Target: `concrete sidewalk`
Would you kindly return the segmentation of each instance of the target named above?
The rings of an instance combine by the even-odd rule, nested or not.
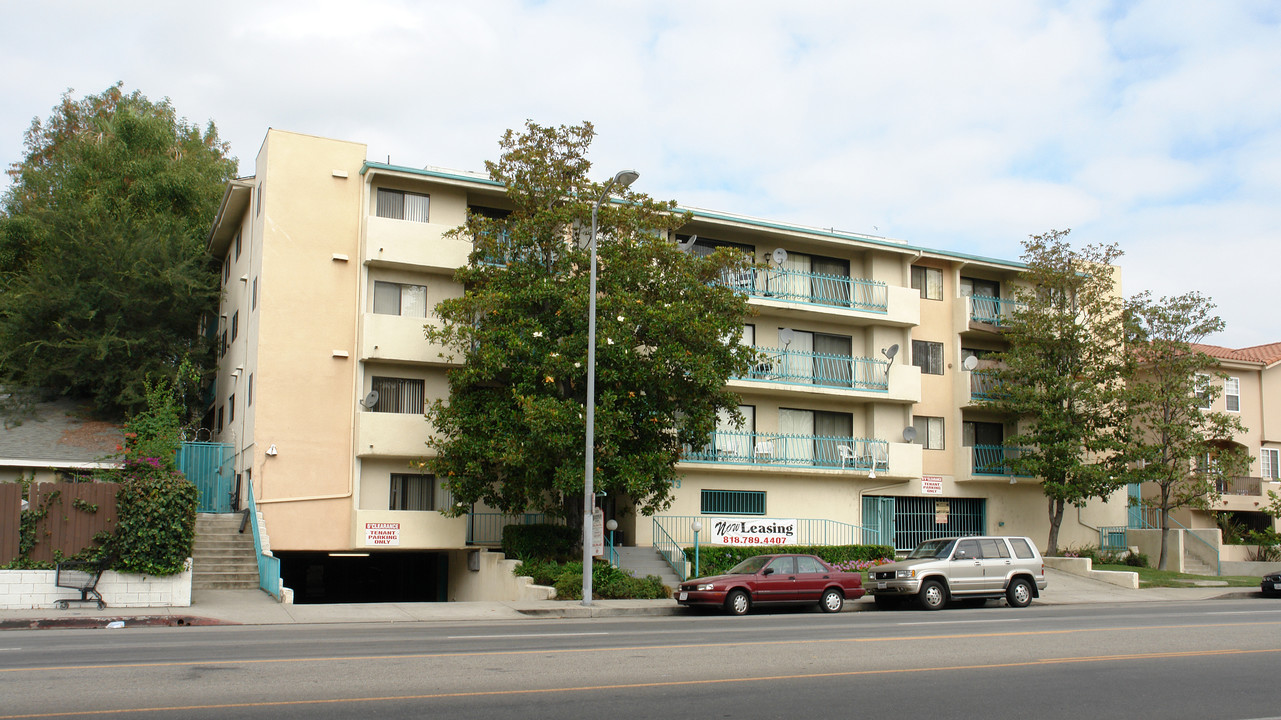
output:
[[[673,615],[688,612],[671,600],[597,600],[588,608],[575,601],[332,604],[320,605],[282,605],[260,590],[196,590],[190,607],[97,609],[89,606],[60,610],[55,608],[0,610],[0,629],[103,627],[114,621],[123,621],[126,627],[234,624],[251,625],[288,624],[511,621],[532,618],[574,618]],[[1193,601],[1209,599],[1259,597],[1258,589],[1219,587],[1159,588],[1133,590],[1047,568],[1048,587],[1033,604],[1056,605],[1099,603]],[[846,604],[846,613],[876,609],[870,597]]]

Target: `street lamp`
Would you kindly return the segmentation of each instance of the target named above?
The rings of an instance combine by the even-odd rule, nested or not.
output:
[[[697,519],[692,522],[690,526],[694,533],[695,557],[694,577],[700,577],[699,547],[699,533],[702,529],[702,523]]]
[[[640,176],[635,170],[624,170],[618,172],[606,186],[592,207],[592,222],[589,243],[590,250],[589,321],[587,348],[587,382],[584,498],[582,606],[590,606],[592,602],[593,527],[594,523],[593,511],[594,501],[594,416],[597,276],[596,269],[596,243],[598,210],[613,187],[626,188]]]
[[[613,565],[617,565],[617,561],[615,556],[614,543],[614,533],[618,526],[618,524],[616,520],[612,518],[605,523],[605,528],[609,533],[610,563]]]

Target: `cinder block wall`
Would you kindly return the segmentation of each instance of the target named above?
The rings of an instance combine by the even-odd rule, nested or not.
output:
[[[187,569],[176,575],[160,577],[110,571],[104,572],[95,587],[109,608],[150,607],[189,607],[191,603],[191,560],[187,561]],[[52,609],[58,600],[79,600],[79,590],[55,587],[56,570],[5,570],[0,572],[0,609]],[[71,607],[86,607],[90,605],[76,602]]]

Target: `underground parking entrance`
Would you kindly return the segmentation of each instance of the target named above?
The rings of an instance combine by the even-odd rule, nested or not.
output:
[[[293,590],[295,604],[312,604],[404,602],[443,602],[447,600],[449,557],[445,552],[382,551],[378,552],[297,552],[281,551],[275,553],[281,562],[281,575],[284,585]]]

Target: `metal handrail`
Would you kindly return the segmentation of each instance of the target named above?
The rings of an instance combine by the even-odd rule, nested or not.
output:
[[[681,582],[688,579],[687,568],[684,552],[680,546],[662,526],[660,522],[661,517],[655,517],[653,524],[653,543],[655,548],[673,570]]]
[[[1175,529],[1184,530],[1185,537],[1191,537],[1204,545],[1215,555],[1216,575],[1222,575],[1222,563],[1220,549],[1192,532],[1192,529],[1184,525],[1172,516],[1167,515],[1170,522]],[[1159,508],[1148,506],[1141,506],[1138,515],[1139,527],[1126,529],[1161,529],[1160,519],[1162,514]]]
[[[501,544],[503,528],[509,525],[527,525],[547,523],[556,524],[564,524],[563,518],[550,517],[543,513],[471,512],[468,518],[466,544],[496,546]]]
[[[889,363],[872,358],[830,354],[755,346],[761,357],[747,374],[736,377],[740,379],[832,388],[849,388],[879,392],[888,392],[888,373]]]
[[[264,551],[261,538],[262,533],[258,516],[252,482],[252,478],[247,478],[247,487],[248,505],[246,510],[252,531],[255,553],[257,560],[260,588],[279,600],[282,590],[280,559]]]
[[[1026,448],[1000,445],[972,445],[973,475],[1009,476],[1015,474],[1008,466],[1010,460],[1017,458]]]
[[[1027,306],[1025,302],[982,295],[971,295],[970,299],[971,303],[971,319],[976,322],[1000,326],[1009,324],[1017,311]]]
[[[879,471],[888,471],[889,441],[862,438],[790,435],[786,434],[719,430],[712,433],[707,444],[698,448],[688,444],[684,446],[682,462],[786,466],[791,467],[821,467],[868,471],[874,468]]]
[[[886,283],[847,276],[806,272],[775,266],[749,266],[738,270],[728,271],[718,280],[718,284],[739,290],[751,297],[797,303],[847,308],[876,313],[886,313],[888,308],[888,291]]]

